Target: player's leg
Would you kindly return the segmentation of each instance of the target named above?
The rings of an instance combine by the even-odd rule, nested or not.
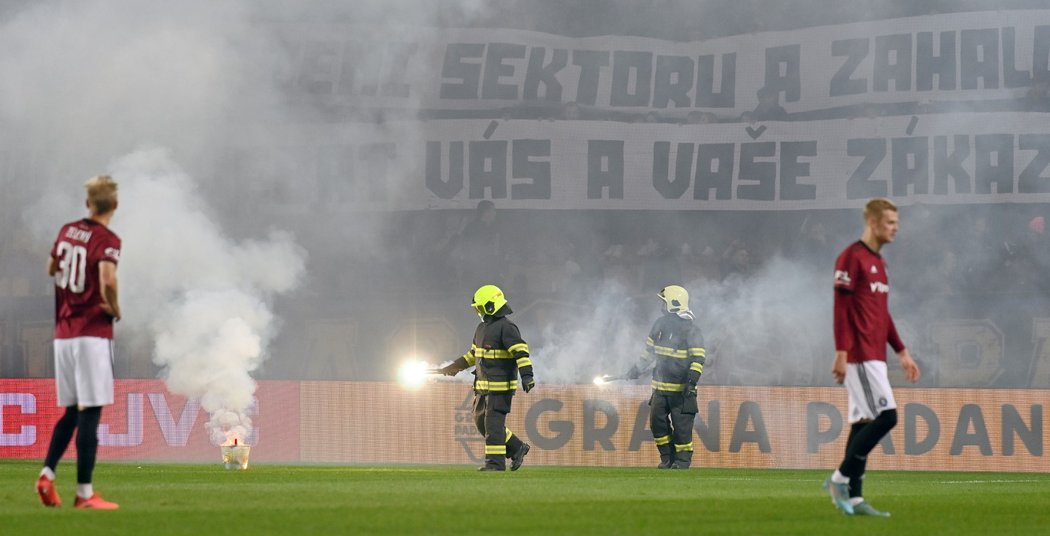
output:
[[[55,424],[43,467],[37,481],[36,488],[42,503],[46,506],[61,506],[61,500],[55,487],[54,482],[56,478],[55,471],[60,460],[67,449],[77,425],[77,409],[75,405],[67,407],[63,415]]]
[[[89,499],[94,495],[92,483],[93,472],[96,461],[98,442],[97,430],[100,420],[102,407],[98,406],[81,408],[78,412],[77,417],[78,434],[76,440],[77,464],[77,496],[81,499]]]
[[[860,429],[848,446],[845,458],[837,471],[850,478],[851,482],[855,478],[859,481],[864,472],[868,455],[881,440],[897,423],[898,418],[896,408],[880,412],[877,418]],[[850,495],[854,497],[862,497],[858,495]]]
[[[44,463],[44,468],[51,474],[47,475],[54,481],[54,473],[71,440],[77,425],[77,409],[76,405],[66,407],[62,417],[56,423],[54,427],[52,436]]]
[[[897,423],[896,403],[889,384],[886,363],[882,361],[867,361],[859,364],[851,364],[848,369],[846,381],[851,403],[850,418],[851,423],[870,421],[869,423],[857,429],[855,434],[851,432],[852,437],[848,444],[845,458],[838,471],[852,479],[861,477],[864,472],[868,455],[878,443]]]
[[[849,478],[849,495],[852,501],[853,498],[862,497],[863,472],[864,468],[862,465],[860,476]],[[850,448],[859,432],[869,423],[867,422],[856,422],[851,425],[850,432],[848,436],[843,461],[849,456]],[[866,466],[866,459],[864,462]]]
[[[689,469],[693,453],[693,445],[692,441],[695,413],[684,413],[684,403],[681,396],[677,396],[670,410],[670,417],[673,428],[672,433],[674,452],[674,460],[672,468],[679,469]]]
[[[93,337],[77,337],[77,370],[76,377],[79,407],[77,418],[77,494],[75,506],[79,508],[116,509],[118,505],[103,499],[93,488],[93,477],[98,445],[98,429],[103,405],[113,404],[112,340]]]
[[[671,430],[669,417],[670,411],[667,395],[653,393],[650,400],[650,425],[653,436],[660,455],[660,463],[657,468],[669,469],[674,460],[674,453],[671,441]]]
[[[869,398],[861,385],[857,370],[860,365],[850,362],[847,366],[846,376],[844,382],[847,392],[848,407],[847,411],[848,419],[851,424],[851,431],[843,461],[840,465],[824,482],[824,487],[831,497],[833,503],[840,510],[850,515],[854,513],[850,496],[850,474],[843,472],[842,467],[849,458],[850,454],[850,446],[856,439],[856,434],[862,430],[864,426],[857,427],[856,432],[852,425],[875,419],[874,407],[866,402]]]
[[[75,345],[71,339],[56,339],[53,344],[57,402],[66,409],[63,415],[55,424],[45,460],[36,485],[38,494],[44,506],[60,506],[61,502],[54,484],[56,477],[55,471],[59,462],[67,449],[77,425],[77,397],[75,375],[76,356],[74,351]]]
[[[491,393],[487,395],[488,401],[484,425],[486,429],[485,442],[485,454],[486,462],[482,470],[503,471],[506,467],[507,442],[506,431],[506,417],[510,410],[511,398],[509,393]]]
[[[852,424],[851,432],[843,462],[830,478],[832,496],[838,506],[845,510],[839,502],[842,483],[845,481],[850,510],[855,510],[854,506],[864,503],[861,492],[867,457],[877,444],[897,423],[896,403],[888,380],[886,363],[881,361],[867,361],[859,364],[849,364],[845,381],[849,403],[849,420]],[[858,512],[870,515],[885,515],[868,506],[871,512]]]
[[[838,472],[850,474],[850,502],[856,515],[863,515],[879,517],[890,517],[890,513],[877,510],[869,503],[863,499],[862,488],[867,458],[869,454],[879,442],[897,424],[897,414],[896,409],[889,409],[881,412],[875,420],[857,428],[855,435],[851,430],[853,438],[848,444],[846,457]]]

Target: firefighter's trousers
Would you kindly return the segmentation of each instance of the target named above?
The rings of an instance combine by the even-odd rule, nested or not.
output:
[[[486,468],[504,470],[506,466],[506,459],[512,457],[524,443],[506,427],[506,419],[511,407],[513,396],[513,391],[505,392],[482,392],[476,393],[474,404],[474,417],[477,428],[485,438],[485,450]]]
[[[679,468],[688,468],[691,462],[693,449],[692,439],[695,415],[695,405],[687,407],[685,396],[681,393],[654,391],[650,401],[650,424],[655,442],[661,455],[661,465],[673,463]],[[685,411],[694,411],[693,413],[685,413]]]

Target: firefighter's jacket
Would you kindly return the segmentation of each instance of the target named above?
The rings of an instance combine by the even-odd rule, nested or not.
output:
[[[646,341],[645,352],[641,359],[641,364],[633,368],[629,376],[638,377],[642,370],[653,367],[652,387],[654,392],[675,393],[694,389],[703,371],[706,355],[701,329],[694,324],[692,312],[686,311],[681,313],[668,313],[658,319],[654,324]]]
[[[476,329],[471,349],[458,360],[464,367],[475,366],[475,377],[474,388],[478,393],[499,392],[512,392],[517,390],[519,373],[523,381],[531,381],[533,377],[533,369],[528,344],[522,339],[518,327],[505,316],[510,308],[506,306],[494,315],[486,315]]]

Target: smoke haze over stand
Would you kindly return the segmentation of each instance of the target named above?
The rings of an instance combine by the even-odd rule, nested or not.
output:
[[[270,131],[275,125],[306,124],[325,119],[326,107],[288,97],[282,66],[294,61],[294,53],[264,21],[298,16],[297,9],[334,13],[347,5],[339,2],[316,2],[296,9],[283,2],[146,2],[143,1],[33,2],[2,12],[0,31],[0,117],[9,164],[0,186],[17,200],[3,216],[35,242],[34,251],[45,251],[59,225],[84,213],[82,181],[109,168],[121,187],[121,205],[111,225],[124,241],[121,299],[125,315],[117,336],[135,347],[152,347],[153,359],[172,392],[199,399],[211,417],[208,425],[213,443],[225,442],[227,432],[248,439],[255,373],[271,353],[268,348],[280,324],[273,309],[273,297],[290,292],[304,277],[306,253],[288,233],[273,230],[289,218],[275,218],[253,202],[268,195],[275,205],[296,201],[300,160],[285,158],[286,167],[228,169],[231,141],[246,136],[270,150],[288,143],[287,133]],[[346,268],[390,255],[383,240],[395,216],[374,212],[362,217],[329,212],[328,218],[307,223],[308,239],[322,251],[338,248],[349,252],[316,270],[311,277],[323,287],[345,274]],[[426,23],[437,15],[426,1],[399,5],[377,2],[355,2],[353,11],[380,23]],[[118,371],[143,376],[142,356],[118,356]],[[462,2],[461,9],[446,11],[468,21],[485,8],[478,2]],[[341,127],[341,141],[349,146],[369,141],[350,124]],[[403,181],[404,171],[389,169],[390,182]],[[413,140],[413,132],[401,132],[402,139]],[[411,154],[398,161],[413,162]]]
[[[216,222],[226,200],[207,196],[181,165],[220,183],[228,178],[211,175],[212,160],[227,131],[228,116],[280,117],[281,111],[267,111],[278,93],[250,54],[277,56],[279,51],[257,37],[245,13],[234,3],[185,2],[176,7],[150,2],[51,2],[34,4],[6,20],[0,32],[0,42],[7,51],[0,60],[0,119],[5,131],[23,134],[10,142],[31,164],[32,173],[21,176],[5,175],[4,188],[23,197],[22,225],[36,237],[37,249],[44,252],[59,224],[84,213],[81,184],[88,176],[109,171],[121,185],[121,204],[111,225],[125,243],[120,272],[124,321],[117,330],[119,338],[153,345],[153,356],[171,392],[198,399],[210,416],[208,427],[213,443],[223,443],[228,432],[245,440],[251,435],[250,410],[256,385],[251,375],[269,355],[267,347],[279,326],[271,307],[272,297],[295,288],[304,269],[305,255],[289,234],[274,231],[271,224],[259,222],[248,237],[234,240]],[[119,358],[141,374],[143,355]],[[158,145],[116,159],[147,141]]]
[[[331,109],[287,88],[288,80],[273,76],[273,64],[292,65],[297,56],[275,37],[269,23],[310,19],[320,22],[426,24],[437,21],[456,26],[496,15],[488,3],[465,2],[448,17],[437,13],[451,3],[329,3],[180,3],[177,8],[151,2],[28,2],[23,13],[5,18],[0,34],[0,118],[15,153],[32,158],[32,173],[4,174],[4,184],[31,205],[22,221],[36,231],[38,252],[46,247],[58,225],[83,212],[80,183],[118,157],[149,143],[168,148],[167,157],[135,157],[145,169],[171,167],[150,176],[193,176],[203,201],[190,203],[223,235],[222,248],[252,238],[269,247],[289,241],[268,238],[271,226],[294,229],[297,243],[310,252],[310,270],[302,276],[310,293],[296,294],[298,307],[306,313],[331,309],[357,328],[353,354],[336,357],[356,364],[329,377],[383,380],[390,364],[381,361],[388,353],[362,349],[361,341],[373,335],[371,320],[382,325],[406,313],[401,303],[389,307],[387,290],[440,281],[434,270],[401,225],[419,214],[396,213],[396,198],[364,215],[340,205],[324,206],[340,175],[327,176],[315,184],[297,180],[318,155],[296,149],[325,144],[359,147],[366,142],[351,121],[339,124],[332,138],[324,128],[313,128]],[[852,229],[834,228],[834,250],[813,269],[775,262],[776,272],[764,268],[739,285],[703,282],[687,276],[664,284],[685,282],[712,354],[704,381],[747,382],[820,381],[830,355],[830,290],[824,279],[838,250],[859,236],[859,225]],[[582,278],[599,290],[571,301],[583,310],[575,315],[551,312],[526,323],[531,311],[518,309],[519,324],[536,352],[539,381],[588,381],[592,372],[626,366],[642,351],[645,332],[659,313],[659,302],[635,280],[612,286],[584,269]],[[538,213],[511,216],[525,235],[552,225],[576,226],[584,241],[604,232],[628,248],[639,249],[647,235],[692,226],[695,214],[610,214],[620,224],[608,231],[603,216]],[[893,313],[905,319],[913,308],[896,306],[926,257],[905,252],[904,244],[921,229],[949,230],[966,219],[939,208],[922,224],[903,209],[901,244],[891,244]],[[764,224],[736,225],[743,219],[761,221],[760,214],[721,214],[706,220],[703,231],[718,252],[733,235],[782,236],[778,223],[793,221],[791,216],[769,217]],[[135,201],[128,183],[113,226],[129,243],[121,280],[132,285],[132,255],[148,255],[147,248],[135,252],[128,229]],[[467,341],[476,319],[465,305],[468,287],[431,315],[455,319],[457,341]],[[585,1],[572,9],[603,16],[579,34],[622,33],[614,20],[632,4],[614,1],[605,12]],[[140,288],[142,304],[126,286],[128,321],[117,331],[130,331],[136,310],[146,315],[166,292]],[[277,378],[302,377],[301,363],[291,358],[255,370]],[[259,146],[274,162],[251,155],[228,168],[218,163],[243,144]],[[638,33],[651,35],[663,13],[635,13]],[[400,167],[419,159],[405,154],[386,172],[393,187],[408,174]],[[873,6],[853,12],[850,19],[897,14],[894,9]],[[822,350],[809,352],[796,342],[797,332],[811,333]],[[632,314],[620,317],[619,293],[625,291],[635,305]],[[784,355],[754,354],[758,342],[784,348]],[[523,307],[530,301],[508,281],[511,303]],[[554,249],[555,236],[534,246],[540,257]],[[448,219],[470,220],[470,211],[447,211]],[[987,301],[990,308],[1009,309],[1009,298]],[[807,12],[800,9],[789,24],[804,25]],[[808,372],[806,358],[818,359],[816,376]],[[952,121],[953,117],[926,115],[922,121]],[[288,343],[290,357],[308,346]],[[251,355],[252,343],[230,352]],[[556,20],[556,28],[587,24]],[[559,13],[535,14],[536,19],[559,18]],[[249,316],[248,324],[266,324],[266,319]],[[533,288],[548,281],[533,274]],[[132,184],[142,171],[127,173]],[[528,27],[530,16],[514,22]],[[729,317],[745,325],[734,329]],[[337,324],[331,331],[352,331]]]

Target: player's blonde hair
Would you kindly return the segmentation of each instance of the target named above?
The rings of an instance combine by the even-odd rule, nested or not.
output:
[[[87,194],[87,201],[90,208],[97,214],[106,214],[115,209],[117,202],[117,193],[118,187],[117,183],[113,181],[112,177],[107,175],[99,175],[91,178],[84,184]]]
[[[878,197],[880,198],[873,198],[866,203],[864,210],[864,215],[865,219],[874,217],[878,220],[881,220],[886,210],[897,212],[898,210],[897,206],[890,200],[886,198]]]

